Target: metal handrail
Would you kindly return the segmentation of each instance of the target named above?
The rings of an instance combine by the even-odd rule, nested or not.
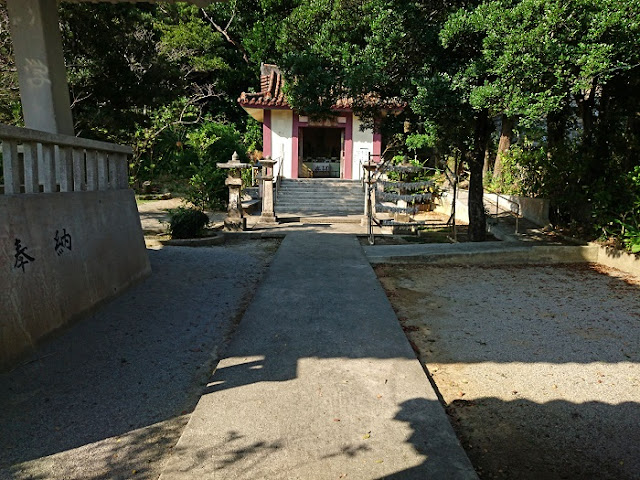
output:
[[[282,157],[277,157],[279,158],[273,159],[277,161],[277,172],[274,176],[275,187],[274,198],[274,206],[277,202],[278,195],[281,184],[282,178]]]
[[[498,218],[499,214],[499,204],[501,199],[512,205],[510,207],[507,211],[505,208],[505,212],[514,216],[516,221],[515,228],[515,232],[517,235],[519,228],[519,218],[521,217],[520,208],[521,208],[519,203],[510,199],[503,195],[496,192],[493,192],[488,195],[495,195],[496,198],[495,203],[495,217]],[[487,195],[487,201],[491,202],[491,198]],[[511,208],[515,205],[516,209]]]

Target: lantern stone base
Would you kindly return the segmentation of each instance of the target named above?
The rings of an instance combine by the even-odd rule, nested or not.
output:
[[[267,223],[271,224],[278,223],[277,217],[273,214],[262,214],[259,220],[259,223]]]
[[[246,231],[246,218],[242,217],[228,217],[224,219],[224,231]]]

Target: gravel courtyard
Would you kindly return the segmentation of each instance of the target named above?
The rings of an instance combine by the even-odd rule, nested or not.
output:
[[[44,343],[33,357],[9,373],[0,375],[0,479],[153,479],[159,476],[164,460],[177,441],[218,359],[278,246],[278,240],[256,240],[206,248],[169,247],[148,251],[153,271],[151,277],[101,308],[96,314],[79,322],[62,334]]]
[[[400,266],[384,265],[375,268],[408,337],[438,388],[457,432],[481,478],[522,479],[638,479],[640,470],[640,282],[619,272],[583,265],[541,266]]]

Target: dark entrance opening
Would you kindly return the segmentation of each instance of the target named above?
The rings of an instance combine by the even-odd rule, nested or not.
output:
[[[300,142],[301,150],[299,153],[302,160],[300,164],[299,178],[341,178],[341,166],[344,153],[344,128],[339,128],[305,127],[300,129]]]

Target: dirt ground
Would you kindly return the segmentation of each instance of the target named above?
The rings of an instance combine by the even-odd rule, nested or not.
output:
[[[167,233],[169,218],[169,210],[189,206],[181,197],[164,200],[143,201],[137,200],[138,208],[140,215],[141,224],[144,235],[147,248],[161,248],[161,240],[168,240],[171,236]],[[210,227],[219,226],[225,216],[225,212],[220,212],[206,211],[210,221]]]
[[[584,265],[536,266],[400,266],[382,265],[376,270],[409,339],[438,389],[462,444],[482,479],[640,479],[640,281],[616,271]]]

